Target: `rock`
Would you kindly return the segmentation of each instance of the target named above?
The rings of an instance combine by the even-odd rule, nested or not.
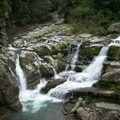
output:
[[[53,76],[54,75],[54,71],[52,67],[46,63],[42,63],[39,69],[40,69],[41,76],[44,77],[48,78]]]
[[[1,68],[0,69],[0,77],[1,75],[0,80],[0,92],[2,96],[0,98],[0,103],[1,101],[0,105],[2,104],[6,106],[12,110],[13,111],[17,111],[21,110],[22,105],[21,104],[19,100],[19,88],[15,85],[11,83],[11,79],[9,78],[7,73],[6,73],[5,69]]]
[[[113,110],[118,111],[120,110],[120,105],[118,104],[111,103],[107,102],[99,102],[95,103],[96,107],[105,109],[109,110]]]
[[[0,45],[7,46],[8,44],[8,40],[7,42],[8,39],[6,31],[6,23],[5,16],[4,18],[0,18]]]
[[[0,120],[9,120],[10,117],[12,112],[7,108],[5,107],[0,107]]]
[[[6,90],[5,88],[3,92],[5,100],[10,108],[11,110],[15,111],[19,111],[22,107],[20,102],[19,99],[18,94],[19,96],[19,88],[16,86],[12,84],[11,85],[6,87]]]
[[[34,47],[34,51],[40,56],[51,55],[52,53],[52,49],[49,45],[45,44],[42,44],[36,47]]]
[[[83,107],[79,107],[77,110],[77,114],[80,120],[96,120],[97,119],[97,115],[96,111],[92,112],[91,111],[90,113],[91,109],[86,107],[85,108]]]
[[[81,46],[80,53],[79,51],[79,56],[83,57],[87,59],[91,60],[96,56],[99,54],[101,47],[97,46],[99,47],[93,46],[95,47],[87,47]]]
[[[112,61],[116,60],[114,61],[119,61],[120,59],[120,47],[115,46],[111,46],[108,51],[108,60]]]
[[[82,66],[77,65],[74,70],[77,72],[82,72],[83,68]]]
[[[118,70],[120,69],[109,72],[105,73],[102,77],[101,80],[107,82],[120,82],[120,70]]]
[[[40,81],[40,76],[41,78],[40,74],[39,69],[40,64],[38,60],[37,62],[37,59],[33,53],[26,52],[22,52],[21,56],[20,57],[20,63],[23,70],[24,71],[28,86],[29,87],[27,88],[34,89],[34,88]]]
[[[100,116],[98,119],[99,120],[120,120],[120,115],[119,117],[120,113],[119,111],[117,114],[111,113],[113,112],[108,111],[107,113],[104,113],[101,115]]]
[[[78,100],[75,105],[73,109],[72,107],[71,113],[74,113],[81,105],[83,100],[80,96],[78,99]]]
[[[64,83],[66,80],[64,79],[54,79],[49,81],[48,81],[45,87],[41,89],[43,90],[42,91],[46,93],[51,89],[55,87],[60,84]]]
[[[73,96],[77,97],[78,95],[78,97],[81,96],[88,96],[97,97],[106,98],[109,99],[107,98],[119,100],[120,98],[120,93],[118,93],[112,90],[106,90],[98,88],[91,87],[93,88],[81,88],[77,90],[72,91]]]
[[[108,31],[110,33],[120,33],[120,22],[116,23],[115,23],[109,26]]]

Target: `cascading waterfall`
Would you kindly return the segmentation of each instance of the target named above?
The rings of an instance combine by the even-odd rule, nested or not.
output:
[[[78,58],[79,50],[82,42],[79,44],[78,44],[76,53],[75,54],[72,59],[71,64],[71,70],[73,71],[76,65]]]
[[[77,50],[71,62],[71,67],[71,71],[65,71],[61,73],[57,74],[57,73],[53,66],[53,69],[55,74],[54,77],[57,75],[57,77],[61,78],[61,77],[66,79],[68,80],[64,83],[50,90],[47,95],[41,94],[40,90],[45,86],[47,82],[45,79],[41,79],[39,84],[37,85],[36,89],[32,90],[28,90],[27,88],[26,79],[23,71],[21,67],[20,68],[19,54],[17,54],[16,63],[16,73],[19,79],[20,87],[20,93],[19,97],[21,102],[22,102],[23,108],[23,112],[30,112],[35,113],[43,107],[46,106],[45,102],[48,101],[61,101],[55,98],[63,99],[67,93],[75,89],[77,89],[85,87],[90,87],[96,82],[97,82],[99,77],[100,77],[103,66],[103,64],[106,59],[108,50],[111,45],[118,45],[119,40],[120,42],[120,37],[117,37],[119,38],[112,40],[115,42],[110,43],[107,47],[103,47],[100,52],[99,54],[87,68],[80,73],[73,71],[75,67],[76,66],[72,66],[72,65],[76,65],[76,64],[78,57],[79,49],[81,44],[78,45]],[[15,48],[10,46],[9,49],[10,50],[17,52],[19,50]],[[38,56],[36,55],[38,61],[42,61],[42,59]],[[56,97],[54,98],[52,97]]]
[[[44,79],[40,79],[40,83],[37,85],[36,89],[32,90],[27,89],[27,84],[25,76],[23,71],[20,65],[19,56],[20,58],[19,54],[17,54],[16,63],[16,73],[19,79],[20,89],[20,91],[19,98],[23,106],[23,112],[30,112],[34,113],[40,109],[41,108],[46,106],[45,101],[49,101],[47,100],[51,101],[53,100],[55,102],[61,101],[60,100],[54,99],[46,95],[40,93],[40,90],[46,85],[47,81]],[[41,62],[39,61],[44,60],[42,59],[38,56],[37,55],[37,60],[40,64]],[[38,54],[33,53],[36,55]]]
[[[80,42],[77,47],[77,49],[71,61],[70,65],[67,65],[66,67],[66,71],[70,68],[68,67],[72,67],[69,69],[73,71],[76,65],[78,58],[79,50],[82,43],[83,42]]]
[[[85,87],[91,87],[93,84],[94,83],[96,82],[101,74],[102,68],[103,68],[103,64],[106,59],[107,56],[106,55],[109,48],[109,46],[105,47],[103,47],[100,52],[99,54],[88,67],[84,70],[83,71],[82,73],[77,73],[72,71],[66,72],[65,73],[67,76],[67,81],[64,83],[54,88],[49,91],[48,95],[58,98],[62,99],[63,98],[65,97],[66,93],[67,93],[72,90]],[[61,74],[64,75],[64,73]]]
[[[23,71],[20,65],[19,56],[19,54],[17,54],[16,63],[16,73],[19,79],[20,85],[20,91],[25,91],[27,89],[27,85],[25,76]]]

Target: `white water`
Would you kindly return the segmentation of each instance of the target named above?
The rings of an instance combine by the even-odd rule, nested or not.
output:
[[[34,113],[41,109],[42,107],[46,107],[46,106],[45,102],[48,101],[60,102],[61,101],[57,99],[53,99],[53,98],[48,96],[44,94],[41,94],[40,91],[46,84],[48,82],[44,79],[41,79],[39,84],[37,85],[36,89],[32,90],[28,90],[27,88],[26,79],[23,71],[20,65],[19,56],[20,55],[17,55],[16,62],[16,73],[19,79],[20,89],[20,91],[19,98],[21,102],[23,107],[22,111],[25,112],[29,112]],[[43,59],[38,58],[38,61]]]
[[[67,81],[64,83],[60,85],[59,85],[53,89],[50,90],[48,94],[49,95],[57,98],[61,98],[60,99],[65,97],[66,93],[67,93],[72,90],[85,87],[91,87],[96,81],[97,83],[98,78],[100,77],[103,66],[104,61],[105,61],[107,56],[106,55],[109,47],[103,47],[100,52],[99,54],[87,68],[81,73],[77,73],[73,71],[64,72],[61,74],[59,75],[62,76],[66,76],[67,74]]]
[[[21,68],[19,58],[19,54],[17,54],[16,63],[16,73],[18,77],[20,84],[20,91],[25,91],[27,89],[27,85],[25,76],[23,70]]]
[[[78,44],[76,53],[75,54],[72,59],[71,64],[71,70],[73,71],[76,65],[78,58],[79,51],[81,44],[82,43]]]
[[[43,79],[44,80],[40,80],[40,85],[39,83],[35,90],[27,90],[26,79],[23,71],[21,67],[20,66],[19,55],[17,56],[16,63],[16,73],[19,79],[20,85],[20,93],[19,97],[21,102],[23,106],[23,112],[30,112],[34,113],[39,110],[46,106],[46,103],[44,102],[49,101],[57,102],[59,101],[58,99],[54,99],[51,97],[49,96],[53,96],[60,99],[63,99],[68,92],[73,90],[76,89],[86,87],[91,87],[94,83],[98,81],[99,77],[100,77],[103,66],[104,61],[105,61],[107,56],[106,55],[109,48],[109,46],[113,45],[113,43],[112,43],[106,47],[103,47],[100,52],[99,54],[87,68],[81,73],[76,73],[76,72],[72,70],[73,71],[66,71],[59,74],[57,74],[55,68],[54,71],[55,74],[54,77],[57,75],[57,77],[62,77],[67,79],[68,80],[64,83],[60,85],[59,85],[53,89],[49,91],[50,92],[46,95],[40,93],[41,88],[45,86],[47,82]],[[74,60],[72,61],[71,60],[71,65],[74,61],[74,63],[78,60]],[[114,39],[120,41],[120,37],[116,39]],[[76,55],[77,56],[73,58],[76,59],[78,58],[78,55]],[[78,50],[76,53],[77,54],[77,52],[79,52]],[[80,47],[79,45],[78,49]],[[116,45],[115,43],[114,45]],[[39,61],[39,58],[38,59]]]
[[[69,66],[68,64],[66,67],[66,72],[70,66],[71,67],[70,71],[71,69],[73,71],[76,65],[78,58],[79,50],[82,42],[78,44],[76,52],[73,57]]]

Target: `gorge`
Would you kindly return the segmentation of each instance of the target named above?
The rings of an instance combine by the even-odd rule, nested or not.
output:
[[[22,111],[12,114],[10,120],[27,120],[25,119],[34,120],[32,119],[39,120],[65,120],[69,119],[74,120],[78,120],[79,118],[70,117],[66,118],[66,116],[63,112],[63,104],[67,101],[72,98],[76,103],[80,96],[82,98],[93,95],[93,101],[97,97],[104,98],[106,103],[106,96],[111,98],[107,104],[112,102],[114,99],[118,100],[115,104],[117,104],[118,108],[115,107],[115,111],[119,112],[119,86],[118,87],[118,91],[114,92],[114,87],[110,89],[108,88],[105,89],[106,93],[100,93],[99,88],[101,91],[101,88],[104,90],[101,86],[100,86],[105,79],[109,78],[109,74],[106,78],[104,75],[110,73],[108,72],[119,70],[119,50],[120,42],[119,44],[120,39],[119,35],[112,36],[103,36],[105,37],[94,36],[91,34],[87,34],[73,35],[69,26],[65,24],[60,24],[58,25],[49,23],[48,25],[43,25],[21,34],[14,37],[14,41],[12,45],[9,45],[9,47],[5,47],[5,54],[2,54],[2,56],[6,62],[5,62],[9,68],[8,72],[11,79],[11,83],[19,88],[19,99],[22,105]],[[69,108],[68,113],[75,107],[73,103],[71,108]],[[96,108],[100,103],[96,101]],[[107,109],[102,107],[100,107],[100,109]],[[108,111],[112,109],[107,108]],[[119,71],[112,76],[116,75]],[[118,62],[118,65],[114,64]],[[69,101],[67,104],[71,104]],[[77,100],[75,99],[77,95]],[[100,116],[100,114],[97,115]]]

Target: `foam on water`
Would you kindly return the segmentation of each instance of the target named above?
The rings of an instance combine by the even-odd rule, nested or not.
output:
[[[103,47],[100,52],[99,54],[88,67],[84,70],[83,71],[82,73],[77,73],[73,71],[63,72],[59,75],[62,77],[64,77],[68,80],[66,82],[54,88],[49,91],[48,95],[58,98],[63,99],[68,92],[75,89],[87,87],[91,87],[96,81],[97,83],[98,78],[100,77],[103,66],[104,61],[105,61],[107,56],[106,55],[109,47]]]

